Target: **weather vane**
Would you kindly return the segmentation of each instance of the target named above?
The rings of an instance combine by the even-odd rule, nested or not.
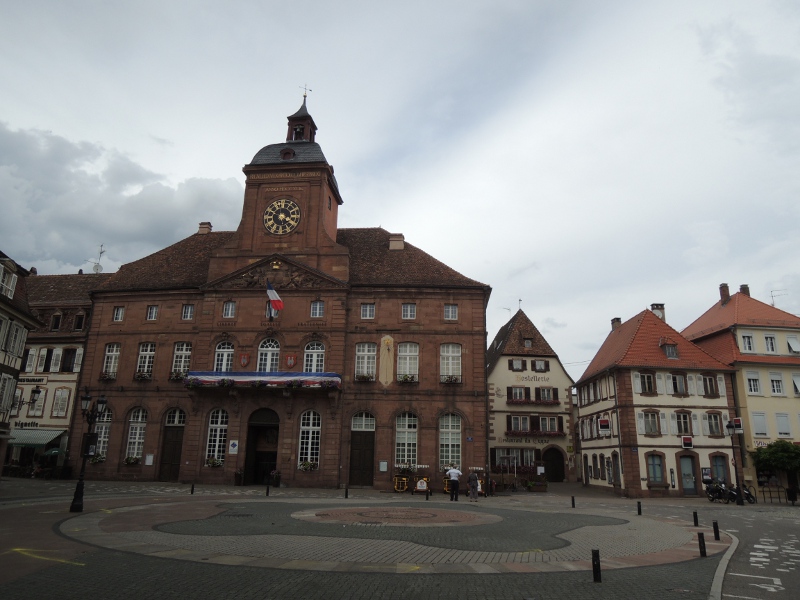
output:
[[[304,90],[304,92],[303,97],[306,98],[307,97],[307,93],[313,91],[313,90],[307,87],[307,84],[304,84],[304,86],[297,86]]]

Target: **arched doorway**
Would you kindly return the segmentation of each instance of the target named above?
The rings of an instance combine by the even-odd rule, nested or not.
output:
[[[277,458],[280,420],[277,414],[272,409],[263,408],[254,412],[250,417],[248,423],[247,451],[245,462],[244,485],[265,485],[270,483],[270,475],[277,467]]]
[[[565,467],[563,454],[556,448],[550,448],[542,453],[542,460],[545,464],[545,475],[548,482],[563,482],[565,479]]]
[[[166,415],[164,425],[162,445],[160,457],[159,474],[159,481],[178,481],[181,464],[182,445],[186,420],[186,413],[182,410],[178,408],[172,408]]]

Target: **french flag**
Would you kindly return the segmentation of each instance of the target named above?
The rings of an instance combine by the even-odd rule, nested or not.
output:
[[[269,281],[267,283],[268,307],[268,311],[270,319],[271,319],[278,314],[276,313],[284,308],[284,304],[280,297],[273,287]]]

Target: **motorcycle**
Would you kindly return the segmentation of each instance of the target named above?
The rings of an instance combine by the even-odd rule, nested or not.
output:
[[[733,486],[730,491],[734,494],[730,500],[735,502],[738,494],[741,494],[744,501],[745,500],[751,504],[755,503],[756,499],[749,489],[745,486],[746,487]]]
[[[718,500],[728,503],[730,501],[729,492],[724,483],[715,479],[707,480],[709,479],[703,481],[706,485],[705,491],[707,497],[710,502],[714,502]]]

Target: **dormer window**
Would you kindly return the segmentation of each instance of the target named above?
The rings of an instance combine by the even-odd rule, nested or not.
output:
[[[288,149],[283,149],[281,152],[281,159],[284,160],[290,160],[295,158],[296,154],[294,150],[290,148],[286,148]]]
[[[532,346],[532,340],[530,339],[525,339],[524,342],[524,347],[527,348],[531,348]]]
[[[673,344],[664,344],[663,347],[666,357],[672,359],[678,359],[678,352],[677,345]]]

